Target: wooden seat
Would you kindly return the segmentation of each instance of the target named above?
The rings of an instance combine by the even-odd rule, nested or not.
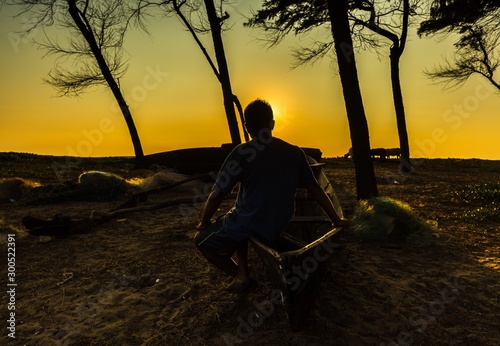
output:
[[[294,216],[292,220],[290,221],[293,223],[330,223],[331,225],[331,221],[327,218],[324,216]]]
[[[338,246],[338,239],[343,228],[335,228],[309,244],[305,244],[285,233],[272,248],[254,237],[250,237],[250,242],[258,255],[263,262],[273,285],[281,291],[283,301],[292,331],[300,331],[312,307],[325,271],[327,264]]]
[[[296,201],[296,215],[292,220],[289,226],[271,247],[255,237],[250,237],[250,242],[263,263],[274,287],[281,291],[283,303],[288,317],[290,328],[294,331],[300,330],[312,307],[326,269],[327,264],[339,246],[338,242],[343,230],[341,227],[333,228],[331,222],[315,200],[308,196],[306,190],[297,192]],[[323,171],[323,164],[318,164],[313,160],[309,158],[310,163],[320,185],[330,197],[339,216],[343,217],[344,215],[332,186]]]

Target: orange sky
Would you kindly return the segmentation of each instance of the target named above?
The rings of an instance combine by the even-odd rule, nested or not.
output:
[[[46,57],[26,40],[20,40],[15,31],[22,28],[21,19],[11,20],[12,10],[4,7],[0,13],[0,60],[0,151],[28,152],[41,154],[91,156],[133,155],[133,150],[125,124],[112,96],[105,88],[90,89],[78,98],[55,97],[56,91],[42,81],[54,63],[54,57]],[[230,141],[222,103],[222,95],[218,82],[195,43],[174,17],[151,23],[151,37],[139,32],[130,33],[125,46],[130,69],[120,83],[131,109],[146,154],[186,147],[217,146]],[[327,58],[318,63],[291,70],[291,47],[308,44],[307,38],[288,37],[278,48],[267,49],[258,41],[261,31],[243,28],[237,11],[249,13],[247,2],[243,2],[230,11],[233,28],[223,35],[234,91],[244,106],[257,97],[267,99],[275,109],[277,123],[275,135],[300,146],[320,148],[325,156],[342,156],[351,146],[340,82],[331,59]],[[480,78],[471,78],[461,89],[443,92],[441,85],[433,85],[423,72],[441,62],[444,55],[451,52],[453,40],[421,39],[412,34],[402,59],[401,74],[412,157],[500,159],[498,135],[500,120],[498,113],[500,94]],[[389,77],[388,58],[378,59],[374,53],[364,52],[356,54],[364,103],[369,126],[372,147],[398,147],[398,140]],[[211,52],[209,37],[205,37],[206,47]],[[39,31],[33,37],[41,40],[43,32]]]

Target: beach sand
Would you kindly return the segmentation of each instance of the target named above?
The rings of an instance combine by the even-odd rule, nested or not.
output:
[[[472,184],[500,181],[499,163],[475,160],[423,160],[412,176],[399,176],[396,163],[375,163],[380,195],[407,202],[420,217],[435,223],[438,243],[434,245],[388,244],[359,241],[346,233],[338,250],[332,256],[311,313],[300,332],[291,332],[283,306],[270,301],[269,293],[274,290],[259,258],[250,248],[250,272],[259,283],[256,290],[242,297],[225,293],[223,288],[229,279],[208,265],[195,249],[191,241],[201,205],[194,203],[126,215],[91,228],[85,233],[60,238],[31,236],[24,228],[20,220],[27,215],[50,219],[56,214],[74,214],[111,209],[123,201],[69,201],[32,205],[20,201],[0,204],[0,237],[2,252],[1,280],[3,284],[0,313],[3,326],[0,345],[340,345],[499,345],[500,240],[498,220],[464,222],[462,215],[469,206],[451,200],[448,193]],[[355,204],[354,168],[350,160],[334,159],[326,167],[327,173],[347,214],[351,214]],[[15,258],[15,310],[8,310],[7,253],[8,234],[14,234]],[[43,166],[47,173],[33,172],[22,162],[11,163],[11,175],[46,183],[51,180],[50,165]],[[151,196],[147,204],[173,198],[196,196],[196,190],[164,191]],[[15,312],[15,339],[8,337],[10,312]],[[132,177],[135,171],[110,166],[108,171]],[[228,209],[233,201],[225,201],[219,213]],[[74,174],[90,168],[82,165]]]

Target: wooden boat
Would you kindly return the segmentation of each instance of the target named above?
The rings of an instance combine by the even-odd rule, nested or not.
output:
[[[148,168],[154,165],[174,169],[180,173],[192,175],[191,174],[214,172],[218,172],[228,154],[236,147],[232,144],[224,144],[219,147],[209,147],[187,148],[147,155],[137,164],[143,167]],[[318,161],[321,159],[322,154],[320,150],[315,148],[301,148],[305,153]]]
[[[273,285],[281,291],[282,301],[285,307],[291,330],[298,331],[302,328],[307,317],[312,307],[328,263],[338,246],[338,241],[343,230],[340,226],[334,229],[326,215],[315,201],[307,193],[305,189],[297,192],[296,201],[296,215],[289,226],[280,237],[277,243],[272,247],[265,244],[253,236],[249,241],[263,262]],[[309,159],[319,184],[329,196],[332,201],[339,216],[344,217],[342,209],[331,184],[325,174],[323,168],[324,164],[318,163],[313,159]]]

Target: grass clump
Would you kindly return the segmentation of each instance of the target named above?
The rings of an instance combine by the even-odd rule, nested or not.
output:
[[[434,230],[430,224],[420,219],[406,203],[385,197],[374,197],[368,200],[364,200],[359,202],[350,221],[349,232],[359,239],[366,241],[383,241],[416,244],[431,244],[436,241],[432,235]]]
[[[482,184],[466,185],[463,189],[453,192],[451,197],[452,201],[465,204],[465,205],[470,206],[459,216],[466,221],[482,221],[487,220],[496,221],[500,220],[500,183],[486,183]]]
[[[452,198],[459,201],[467,203],[491,203],[500,202],[500,183],[487,183],[483,184],[466,185],[464,189],[454,192]]]

